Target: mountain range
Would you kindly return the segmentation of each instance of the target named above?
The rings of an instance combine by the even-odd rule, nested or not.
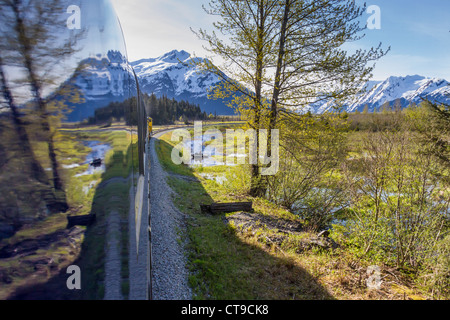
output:
[[[234,114],[234,110],[226,106],[226,100],[218,100],[208,99],[208,90],[222,81],[216,74],[202,71],[197,64],[203,62],[207,59],[194,57],[184,50],[179,51],[174,50],[156,58],[144,59],[133,62],[131,64],[139,80],[141,91],[150,94],[154,93],[158,97],[163,95],[178,100],[185,100],[200,105],[202,111],[209,113],[216,113],[222,115],[230,115]]]
[[[208,90],[221,81],[219,77],[211,73],[203,72],[193,60],[202,61],[206,59],[193,57],[186,51],[173,50],[159,57],[139,60],[131,63],[139,82],[141,91],[148,94],[154,94],[159,97],[164,96],[178,100],[183,100],[200,105],[202,111],[220,115],[231,115],[235,113],[233,109],[226,105],[227,100],[214,100],[208,99]],[[417,75],[401,77],[392,76],[383,81],[369,81],[362,93],[344,102],[344,106],[347,112],[362,111],[367,106],[370,111],[379,110],[382,105],[388,101],[391,106],[399,105],[403,108],[413,103],[419,104],[423,98],[446,103],[450,103],[450,84],[446,79],[432,78]],[[91,57],[82,62],[87,66],[71,80],[82,91],[86,101],[83,105],[79,105],[69,116],[69,120],[80,118],[80,114],[87,116],[92,116],[97,108],[101,107],[112,101],[121,101],[128,82],[124,78],[124,59],[117,52],[110,52],[104,57]],[[309,110],[314,113],[322,113],[331,109],[331,103],[322,102],[310,105]]]
[[[399,106],[403,108],[407,107],[412,104],[420,104],[424,98],[434,102],[438,102],[450,104],[450,83],[443,79],[426,77],[418,75],[401,77],[392,76],[383,81],[371,81],[367,83],[364,92],[344,102],[343,105],[347,112],[363,111],[367,107],[369,112],[378,111],[387,102],[392,107]],[[331,103],[321,103],[316,105],[312,105],[310,109],[313,113],[323,113],[331,108]]]
[[[142,91],[149,93],[154,93],[158,96],[165,95],[171,98],[182,99],[199,104],[204,111],[220,114],[232,114],[233,110],[225,106],[223,101],[208,100],[207,92],[210,87],[221,81],[216,75],[202,73],[192,62],[192,56],[187,52],[174,50],[157,58],[140,60],[131,63],[140,82]],[[403,109],[412,103],[419,104],[423,98],[446,103],[450,103],[450,84],[447,80],[416,75],[401,77],[392,76],[383,81],[371,81],[366,84],[364,92],[344,102],[344,108],[349,112],[362,111],[367,106],[370,111],[379,110],[382,105],[387,102],[392,106],[399,103]],[[324,113],[332,107],[330,103],[311,104],[310,110],[315,113]]]

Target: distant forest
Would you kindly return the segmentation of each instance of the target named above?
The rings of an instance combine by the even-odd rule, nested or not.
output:
[[[143,97],[147,112],[152,118],[155,125],[159,125],[172,124],[176,121],[184,121],[184,122],[196,120],[207,120],[209,115],[205,112],[202,112],[199,105],[192,104],[184,100],[178,101],[174,99],[170,99],[165,96],[158,98],[153,94],[149,95],[144,93]]]
[[[151,117],[154,125],[163,125],[172,124],[176,121],[182,121],[187,122],[195,120],[206,120],[209,116],[206,112],[202,112],[200,106],[192,104],[186,101],[177,101],[174,99],[170,99],[165,96],[158,98],[153,94],[151,95],[145,94],[142,96],[147,114],[147,115]],[[136,99],[134,97],[123,102],[113,102],[102,108],[96,109],[94,116],[90,117],[88,121],[91,124],[97,124],[110,123],[114,121],[120,121],[124,119],[137,119],[136,111],[138,110],[134,107],[131,108],[132,112],[127,114],[128,109],[124,106],[136,106]]]

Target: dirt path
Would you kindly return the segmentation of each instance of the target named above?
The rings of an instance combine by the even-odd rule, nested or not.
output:
[[[155,141],[161,137],[165,132],[162,132],[155,135],[151,141],[149,154],[151,163],[150,178],[151,229],[152,231],[152,294],[154,300],[192,300],[192,293],[188,283],[187,259],[183,246],[181,242],[179,233],[184,231],[186,216],[176,208],[172,201],[172,196],[173,192],[168,185],[166,181],[167,174],[163,169],[158,159],[155,148]]]

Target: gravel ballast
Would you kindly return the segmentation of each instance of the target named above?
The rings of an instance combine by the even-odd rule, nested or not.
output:
[[[120,246],[120,218],[117,211],[112,211],[109,216],[107,222],[107,248],[106,252],[105,275],[105,300],[122,300],[123,298],[121,291],[121,269]]]
[[[184,233],[186,216],[175,207],[172,200],[173,191],[166,182],[167,174],[164,170],[159,162],[155,148],[155,141],[165,133],[163,132],[154,136],[151,140],[149,154],[149,158],[151,162],[150,175],[150,197],[152,257],[152,298],[155,300],[192,300],[192,293],[188,283],[189,272],[187,268],[187,260],[183,243],[180,239],[180,234]]]

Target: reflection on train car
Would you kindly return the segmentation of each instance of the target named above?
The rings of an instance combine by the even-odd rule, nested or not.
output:
[[[144,163],[148,125],[146,108],[142,101],[138,82],[128,60],[121,28],[112,5],[107,0],[32,0],[1,2],[0,85],[1,89],[0,130],[0,299],[98,299],[111,298],[113,284],[108,283],[107,263],[110,252],[106,250],[111,232],[120,234],[121,241],[117,251],[122,258],[119,267],[124,283],[128,280],[124,273],[128,268],[128,255],[132,249],[129,240],[142,231],[140,225],[135,225],[136,220],[148,221],[148,212],[136,212],[145,209],[142,186],[138,183],[146,173]],[[67,290],[64,268],[72,264],[79,265],[83,273],[81,292]],[[96,222],[86,229],[77,226],[67,229],[67,216],[96,215]],[[36,261],[52,261],[52,267],[44,273],[35,273]],[[120,297],[128,297],[128,286],[119,284]],[[90,158],[97,146],[106,146],[100,156]],[[89,166],[105,168],[103,170],[89,170]],[[144,253],[150,249],[146,248],[136,248]],[[123,221],[118,226],[110,221]],[[148,276],[141,281],[150,281]],[[149,294],[143,291],[142,298]]]
[[[153,131],[153,121],[151,117],[147,117],[147,121],[148,135],[148,139],[152,139],[151,138]]]
[[[90,164],[91,166],[96,167],[100,167],[102,164],[102,159],[98,158],[94,159]]]

